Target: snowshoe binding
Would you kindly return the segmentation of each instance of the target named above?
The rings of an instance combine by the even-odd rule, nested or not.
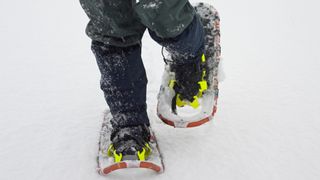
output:
[[[150,132],[149,127],[145,126],[139,126],[135,127],[129,127],[115,130],[114,128],[111,134],[111,139],[112,143],[109,146],[107,153],[108,156],[114,158],[115,162],[120,162],[127,159],[128,160],[137,160],[142,161],[146,160],[152,151],[149,144],[150,138]]]

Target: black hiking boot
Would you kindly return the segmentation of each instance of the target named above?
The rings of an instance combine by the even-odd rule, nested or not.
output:
[[[173,88],[176,94],[172,101],[172,107],[177,106],[181,107],[185,105],[189,105],[196,109],[199,105],[198,98],[202,96],[202,92],[207,89],[207,82],[205,79],[206,74],[205,61],[205,55],[201,53],[201,55],[194,57],[193,63],[181,64],[176,64],[174,62],[171,66],[171,71],[175,73],[175,81],[170,82],[169,86]]]
[[[151,149],[149,145],[151,135],[150,134],[149,126],[143,125],[140,126],[129,127],[118,129],[113,129],[111,136],[111,139],[112,143],[109,147],[108,151],[108,155],[114,157],[115,162],[119,162],[125,160],[138,160],[143,161],[147,159],[151,152]]]

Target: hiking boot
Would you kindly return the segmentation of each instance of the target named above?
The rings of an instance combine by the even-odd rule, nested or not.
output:
[[[194,57],[193,63],[181,64],[177,64],[173,63],[171,66],[171,71],[175,73],[175,80],[170,82],[169,86],[173,88],[176,94],[173,100],[173,103],[178,106],[181,107],[188,104],[196,109],[199,105],[198,98],[202,96],[202,92],[207,89],[207,82],[205,79],[206,74],[205,61],[205,55],[201,54],[200,56]]]
[[[113,130],[110,137],[112,142],[108,149],[108,155],[114,157],[115,162],[119,162],[125,160],[138,160],[143,161],[147,159],[151,152],[151,149],[149,145],[151,134],[150,136],[150,131],[148,126],[144,125],[140,125],[142,126],[127,127],[119,129],[113,129]]]

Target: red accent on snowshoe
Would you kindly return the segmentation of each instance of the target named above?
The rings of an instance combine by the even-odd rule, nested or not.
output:
[[[113,171],[120,169],[128,168],[127,167],[127,163],[123,162],[119,162],[121,163],[117,163],[103,169],[102,172],[103,175],[106,175]]]
[[[122,162],[114,164],[108,167],[103,168],[101,172],[99,172],[103,175],[106,175],[112,172],[113,171],[121,169],[130,168],[143,168],[150,169],[156,172],[162,172],[162,167],[159,166],[151,162],[143,161],[141,162],[140,162],[139,166],[132,167],[128,167],[127,163],[126,162]]]
[[[217,106],[214,106],[212,114],[213,117],[214,115],[217,111]]]
[[[189,128],[196,127],[204,124],[210,121],[211,118],[213,117],[217,110],[217,106],[216,105],[213,107],[212,116],[207,117],[202,119],[198,121],[188,123],[186,127]],[[175,126],[174,122],[165,118],[160,114],[158,114],[159,117],[165,124],[175,127]]]
[[[168,125],[172,126],[176,126],[173,124],[175,123],[165,118],[160,114],[159,113],[159,118],[165,123]]]
[[[161,172],[161,167],[159,167],[159,166],[154,164],[150,162],[140,162],[140,168],[145,168],[153,170],[157,172]]]
[[[187,128],[189,128],[199,126],[210,121],[209,117],[205,118],[199,121],[189,123],[187,126]]]

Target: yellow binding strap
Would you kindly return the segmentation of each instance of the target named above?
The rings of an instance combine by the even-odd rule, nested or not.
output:
[[[145,158],[146,151],[144,147],[142,151],[143,152],[138,151],[137,154],[139,160],[141,161],[145,161],[146,156]]]
[[[114,162],[119,163],[117,162],[121,162],[123,156],[122,153],[117,154],[116,151],[113,151],[114,158]]]
[[[110,157],[112,157],[114,149],[113,144],[110,144],[109,148],[108,146],[107,155]]]
[[[197,96],[192,97],[195,99],[191,102],[190,101],[190,106],[194,108],[195,109],[199,107],[199,103],[198,98]]]
[[[200,87],[199,89],[199,93],[195,96],[194,97],[192,102],[182,100],[179,93],[178,95],[177,93],[176,102],[176,106],[181,107],[188,105],[194,108],[195,109],[199,107],[200,106],[199,99],[197,98],[201,98],[203,94],[203,92],[207,90],[208,88],[208,84],[206,80],[205,81],[206,72],[205,68],[202,72],[201,82],[200,80],[198,83]],[[170,80],[169,82],[169,86],[172,90],[176,82],[176,80]],[[204,54],[202,54],[201,58],[201,62],[204,63],[206,62],[206,58]]]
[[[203,64],[206,60],[206,58],[204,54],[202,54],[201,59],[201,60]]]
[[[170,80],[169,82],[169,86],[172,90],[176,82],[176,80]]]
[[[141,161],[145,161],[146,159],[150,154],[152,150],[151,149],[148,143],[146,143],[145,146],[141,152],[139,150],[137,153],[138,159]]]

